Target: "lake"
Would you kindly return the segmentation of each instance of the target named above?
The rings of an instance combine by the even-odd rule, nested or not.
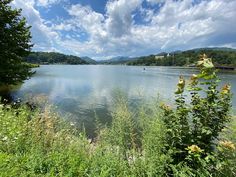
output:
[[[140,100],[144,99],[148,100],[157,97],[159,93],[159,98],[169,103],[173,102],[174,94],[179,75],[183,75],[187,78],[197,71],[193,68],[184,69],[179,67],[145,67],[145,71],[143,66],[123,66],[101,65],[43,65],[35,69],[36,73],[32,78],[28,80],[17,90],[12,92],[11,95],[15,98],[29,99],[33,96],[41,95],[45,95],[49,101],[49,103],[52,103],[60,113],[65,114],[73,121],[82,123],[89,129],[94,129],[93,123],[96,116],[103,122],[110,122],[110,115],[109,111],[111,107],[113,95],[117,90],[121,90],[126,96],[130,103],[134,108]],[[233,93],[236,94],[236,74],[227,72],[228,73],[219,73],[223,83],[231,83]],[[234,97],[233,102],[234,108],[236,105],[236,97]]]

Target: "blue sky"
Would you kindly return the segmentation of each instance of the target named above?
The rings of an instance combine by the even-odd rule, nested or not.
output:
[[[33,51],[53,51],[80,56],[88,56],[98,60],[102,59],[106,59],[117,56],[137,56],[153,54],[165,51],[183,50],[202,47],[229,47],[236,48],[236,0],[15,0],[11,3],[13,7],[22,9],[22,15],[26,17],[28,24],[32,26],[31,31],[33,37],[32,41],[34,44]]]

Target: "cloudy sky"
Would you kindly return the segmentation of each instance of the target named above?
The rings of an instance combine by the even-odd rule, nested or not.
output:
[[[153,54],[165,51],[182,50],[201,47],[211,47],[216,46],[236,48],[236,0],[15,0],[11,3],[13,7],[22,9],[22,15],[26,17],[28,24],[32,26],[31,31],[33,36],[32,41],[34,44],[33,51],[53,51],[80,56],[88,56],[97,59],[105,59],[117,56],[136,56]]]

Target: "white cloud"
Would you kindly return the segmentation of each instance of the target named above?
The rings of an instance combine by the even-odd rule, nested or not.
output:
[[[132,16],[132,12],[134,11],[141,5],[142,1],[143,0],[129,0],[128,4],[127,1],[128,0],[120,0],[118,1],[111,1],[107,3],[106,7],[107,11],[107,15],[108,17],[106,21],[106,26],[108,31],[111,35],[115,37],[119,37],[123,35],[130,34],[130,32],[133,22]]]
[[[58,24],[52,24],[51,29],[58,31],[73,31],[71,30],[75,31],[76,29],[72,24],[68,23],[62,23]]]
[[[103,33],[102,24],[104,20],[104,16],[101,14],[94,11],[88,6],[82,6],[79,4],[75,5],[72,5],[70,9],[68,9],[68,13],[72,16],[72,19],[67,21],[77,27],[82,29],[92,35],[98,35]]]
[[[39,6],[46,7],[50,6],[54,4],[57,4],[63,1],[66,1],[64,0],[34,0],[36,1],[36,5]]]
[[[41,50],[45,49],[49,51],[53,50],[54,46],[54,41],[58,40],[59,38],[58,34],[54,31],[53,31],[44,24],[44,20],[41,18],[39,12],[33,7],[34,3],[32,0],[31,3],[26,3],[26,0],[16,0],[12,2],[13,7],[21,8],[22,10],[22,15],[27,18],[27,23],[32,26],[31,31],[33,38],[32,37],[32,42],[35,44],[34,49]]]
[[[203,1],[199,4],[193,5],[191,0],[185,0],[181,1],[166,1],[165,5],[162,7],[158,13],[153,15],[152,20],[152,25],[157,27],[161,26],[167,33],[166,40],[172,42],[162,47],[169,48],[175,45],[179,45],[181,48],[181,43],[191,45],[191,41],[194,40],[200,39],[201,36],[205,38],[205,40],[209,40],[210,37],[220,35],[222,32],[225,33],[230,29],[232,32],[235,27],[234,18],[236,17],[236,13],[234,9],[236,6],[236,1],[232,0],[227,2],[218,0],[207,1]],[[205,45],[205,42],[201,40],[202,43],[198,46]],[[175,30],[171,31],[169,30],[175,27]]]

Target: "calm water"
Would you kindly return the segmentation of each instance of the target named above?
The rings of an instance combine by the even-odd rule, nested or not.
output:
[[[53,103],[61,113],[66,114],[74,121],[78,122],[82,122],[89,128],[93,129],[93,123],[96,115],[100,120],[105,122],[110,120],[109,110],[112,102],[112,96],[115,90],[119,89],[124,92],[131,104],[136,102],[141,99],[146,98],[151,98],[156,97],[158,93],[163,100],[173,100],[175,90],[179,75],[183,75],[189,77],[192,73],[196,73],[194,69],[188,69],[165,67],[146,67],[146,70],[142,69],[145,67],[134,66],[119,66],[97,65],[45,65],[36,69],[36,74],[29,80],[24,83],[19,90],[12,92],[13,97],[28,98],[37,95],[46,95],[48,98],[50,103]],[[224,84],[225,83],[231,83],[235,95],[236,93],[236,74],[230,73],[221,73],[220,76]],[[236,102],[236,97],[234,97],[233,103],[235,108]]]

